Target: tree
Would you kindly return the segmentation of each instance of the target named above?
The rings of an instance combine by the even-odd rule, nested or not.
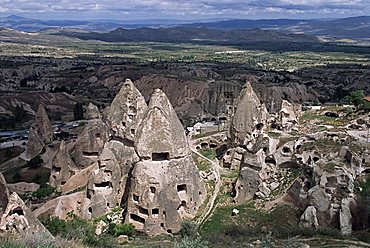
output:
[[[15,117],[15,121],[18,123],[22,122],[26,115],[26,111],[24,110],[23,105],[17,105],[15,108],[14,113]]]
[[[364,91],[362,90],[357,90],[350,92],[350,94],[345,97],[345,100],[355,105],[356,109],[357,109],[363,104],[364,100]]]
[[[78,102],[77,102],[74,107],[73,114],[74,112],[74,118],[77,120],[83,119],[84,113],[84,111],[82,103]]]

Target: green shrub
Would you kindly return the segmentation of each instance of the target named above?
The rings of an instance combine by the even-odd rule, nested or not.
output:
[[[40,199],[44,198],[49,197],[55,192],[56,189],[57,188],[49,185],[44,185],[42,186],[34,192],[33,191],[32,196],[37,198]]]
[[[197,226],[193,223],[190,221],[185,221],[181,223],[181,227],[180,232],[179,232],[182,237],[197,237]]]
[[[174,246],[174,248],[208,248],[208,247],[206,242],[201,240],[197,238],[193,238],[185,236],[186,237],[182,238],[180,242],[176,242]]]
[[[130,236],[133,234],[134,230],[134,226],[131,224],[120,224],[110,223],[108,229],[108,233],[116,237],[117,237],[121,235],[126,235]]]
[[[100,247],[113,248],[118,246],[115,239],[112,235],[105,234],[98,236],[95,235],[95,226],[90,222],[79,217],[72,212],[69,212],[67,220],[62,220],[58,218],[54,217],[48,217],[40,219],[47,229],[55,236],[59,236],[65,238],[69,240],[78,240],[82,243],[89,247]]]

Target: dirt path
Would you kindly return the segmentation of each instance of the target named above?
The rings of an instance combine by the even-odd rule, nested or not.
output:
[[[196,146],[195,144],[197,140],[192,140],[192,136],[193,134],[191,131],[188,136],[188,140],[189,146],[192,152],[204,159],[208,161],[211,165],[216,178],[216,182],[214,190],[211,197],[206,206],[206,208],[201,215],[197,220],[197,224],[202,225],[207,219],[211,214],[214,209],[215,203],[215,201],[220,190],[222,182],[221,179],[220,174],[220,170],[222,169],[219,164],[219,162],[216,158],[214,161],[204,156],[196,150]]]

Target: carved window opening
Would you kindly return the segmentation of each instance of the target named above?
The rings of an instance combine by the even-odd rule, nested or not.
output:
[[[134,194],[133,195],[133,201],[138,202],[139,200],[139,196]]]
[[[150,186],[150,192],[153,194],[157,193],[156,192],[156,188],[152,186],[151,188]]]
[[[139,208],[139,213],[147,216],[149,215],[149,213],[148,209],[147,209],[140,207]]]
[[[11,214],[16,214],[20,216],[25,214],[24,213],[22,209],[23,208],[18,207],[14,209],[11,211]]]
[[[145,219],[135,214],[130,214],[130,219],[132,219],[132,220],[140,223],[145,224]]]
[[[185,193],[187,190],[187,188],[186,184],[180,184],[182,185],[177,185],[177,191],[180,192],[184,191]]]
[[[99,153],[97,152],[88,152],[84,151],[82,152],[83,156],[92,157],[98,157],[99,155]]]
[[[169,160],[169,152],[164,152],[162,153],[152,153],[152,160],[155,161],[162,161]]]
[[[154,208],[153,210],[152,208],[152,216],[157,218],[159,215],[159,209],[158,208]]]
[[[291,151],[292,150],[288,147],[284,147],[283,149],[283,153],[290,153]]]
[[[100,188],[104,188],[108,187],[111,188],[112,187],[112,183],[110,182],[103,182],[99,183],[95,183],[95,187]]]

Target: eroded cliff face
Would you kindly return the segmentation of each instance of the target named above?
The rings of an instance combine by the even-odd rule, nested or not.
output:
[[[78,168],[82,169],[87,167],[96,162],[104,147],[105,143],[109,140],[110,136],[110,131],[107,125],[100,119],[96,119],[89,122],[81,134],[76,141],[71,156]]]
[[[176,232],[180,230],[180,226],[181,220],[193,218],[206,197],[206,191],[197,169],[191,156],[184,130],[167,97],[162,91],[157,89],[153,92],[146,115],[140,125],[135,142],[135,147],[140,158],[140,162],[136,164],[132,172],[130,191],[128,196],[127,205],[126,221],[133,224],[137,229],[145,232],[151,235]]]
[[[53,237],[50,233],[35,216],[32,212],[26,205],[22,199],[14,192],[10,194],[7,184],[2,174],[0,172],[0,236],[5,235],[8,237],[12,235],[17,237],[25,237],[30,236],[36,233],[43,235],[45,239],[49,239]]]
[[[182,220],[193,218],[206,197],[207,193],[200,175],[191,155],[184,129],[173,107],[164,92],[158,89],[153,91],[148,107],[141,94],[130,80],[126,80],[103,119],[93,119],[87,124],[75,143],[71,145],[71,158],[65,145],[62,141],[59,150],[52,163],[52,174],[50,178],[50,183],[59,187],[63,194],[86,187],[83,199],[75,194],[62,196],[40,208],[36,214],[48,212],[58,216],[65,216],[65,211],[79,209],[77,214],[87,219],[99,217],[118,207],[123,207],[125,222],[133,224],[137,230],[153,235],[176,232],[180,230],[180,225]],[[59,209],[61,203],[67,204],[64,210]],[[73,199],[78,199],[79,204],[72,204]]]
[[[113,135],[123,139],[127,139],[128,141],[133,142],[135,135],[147,109],[147,106],[144,98],[130,80],[126,80],[122,87],[114,99],[112,103],[109,108],[109,111],[106,118],[111,130]]]

